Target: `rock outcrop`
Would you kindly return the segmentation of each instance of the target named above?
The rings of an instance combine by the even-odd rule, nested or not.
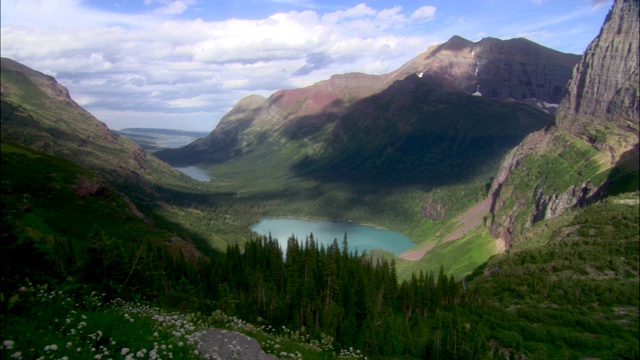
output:
[[[608,15],[600,33],[588,47],[581,61],[576,67],[568,88],[568,93],[559,109],[557,121],[559,128],[583,135],[596,125],[612,124],[621,129],[631,130],[635,127],[636,132],[639,116],[639,53],[640,33],[638,17],[639,6],[637,0],[615,1],[612,11]]]

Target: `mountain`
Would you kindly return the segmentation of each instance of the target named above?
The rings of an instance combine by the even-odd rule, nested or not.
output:
[[[96,358],[111,354],[188,359],[242,355],[237,343],[222,354],[217,344],[247,337],[226,330],[240,331],[257,339],[265,351],[280,358],[331,359],[350,357],[382,359],[637,359],[640,355],[638,146],[637,75],[637,37],[626,38],[626,28],[637,34],[639,1],[617,1],[600,34],[576,70],[568,93],[559,108],[558,121],[530,135],[504,159],[493,185],[459,176],[490,153],[521,135],[529,121],[550,119],[547,113],[527,105],[447,91],[424,75],[412,74],[335,112],[291,117],[278,128],[252,129],[252,116],[264,110],[266,98],[250,98],[228,115],[227,124],[247,121],[246,130],[231,139],[231,151],[218,153],[223,162],[212,169],[251,179],[238,185],[224,175],[218,183],[186,183],[183,192],[173,192],[174,203],[161,203],[165,216],[144,216],[128,198],[99,177],[114,179],[135,172],[152,182],[161,170],[140,167],[155,162],[131,161],[132,143],[114,136],[96,120],[78,109],[53,79],[12,63],[2,67],[2,115],[0,285],[1,358]],[[494,257],[480,252],[474,238],[494,244],[487,227],[477,226],[468,237],[431,245],[430,261],[399,282],[402,260],[389,261],[380,253],[353,254],[337,245],[321,246],[311,234],[303,243],[289,238],[286,254],[271,236],[245,241],[228,230],[247,227],[247,219],[281,206],[280,213],[307,215],[314,206],[322,207],[326,219],[348,206],[397,226],[405,216],[423,216],[416,223],[417,233],[462,207],[490,193],[493,219],[484,219],[496,236],[507,238],[509,250]],[[190,218],[215,237],[235,240],[224,254],[201,250],[177,236],[186,232],[174,223]],[[5,141],[5,136],[56,153],[78,157],[66,159]],[[429,193],[414,190],[424,181],[449,184]],[[210,185],[218,190],[237,185],[242,191],[212,194]],[[396,169],[412,178],[390,183]],[[610,74],[624,73],[630,68],[629,78],[613,81]],[[174,179],[169,174],[159,182],[159,189]],[[436,170],[435,175],[423,170],[420,165]],[[211,342],[214,333],[227,337]],[[435,230],[447,236],[446,225]]]
[[[573,68],[580,56],[560,53],[524,39],[502,40],[488,38],[475,43],[456,36],[445,43],[431,48],[392,73],[377,76],[358,73],[338,75],[305,88],[278,91],[268,98],[250,96],[239,101],[208,136],[180,149],[170,149],[157,152],[155,156],[174,164],[218,164],[252,154],[281,142],[304,141],[306,156],[291,161],[292,169],[299,174],[309,175],[327,173],[350,176],[397,174],[396,178],[422,180],[438,171],[433,167],[444,159],[452,159],[452,164],[443,168],[461,170],[466,177],[502,157],[507,149],[516,145],[528,133],[543,128],[552,122],[550,114],[562,97]],[[451,172],[439,178],[454,178],[458,174]],[[364,172],[346,174],[359,169]],[[535,105],[529,108],[518,103]]]
[[[579,55],[562,53],[542,46],[523,38],[504,40],[488,37],[475,43],[458,36],[455,36],[445,43],[431,48],[407,63],[393,73],[393,78],[401,78],[413,73],[423,76],[429,76],[449,91],[458,91],[501,99],[513,99],[517,101],[532,101],[537,100],[551,104],[558,104],[564,95],[567,81],[575,65],[580,59]]]
[[[639,113],[638,96],[639,92],[638,55],[639,34],[638,1],[616,1],[599,34],[592,42],[574,71],[567,94],[560,105],[556,118],[557,126],[530,135],[504,159],[490,191],[492,195],[493,234],[510,240],[524,228],[545,219],[554,218],[572,208],[585,205],[606,196],[638,189],[638,145]]]
[[[3,142],[15,143],[78,162],[88,169],[99,172],[119,189],[134,189],[153,195],[156,180],[162,178],[169,183],[178,183],[186,180],[180,174],[165,163],[149,155],[133,142],[109,130],[107,126],[81,107],[71,99],[67,90],[52,77],[33,70],[8,58],[1,58],[0,64],[1,85],[0,89],[1,119],[1,138]]]

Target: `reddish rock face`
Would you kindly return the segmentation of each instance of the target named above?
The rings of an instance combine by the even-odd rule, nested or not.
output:
[[[360,73],[347,73],[349,74],[334,75],[330,79],[319,82],[311,86],[303,88],[287,90],[281,90],[277,92],[270,97],[270,106],[286,111],[289,115],[302,116],[316,114],[325,111],[334,111],[339,110],[353,101],[372,95],[381,90],[388,76],[382,75],[372,75]]]
[[[421,77],[426,76],[431,81],[449,91],[473,94],[502,99],[512,99],[525,102],[531,99],[558,104],[564,95],[566,85],[571,76],[573,68],[580,59],[579,55],[561,53],[524,39],[501,40],[493,38],[486,38],[476,43],[455,36],[445,43],[431,48],[392,73],[381,75],[371,75],[360,73],[352,73],[337,75],[308,87],[288,90],[280,90],[270,97],[269,105],[285,112],[287,116],[305,116],[330,111],[337,111],[356,100],[370,96],[386,88],[394,82],[415,74]]]

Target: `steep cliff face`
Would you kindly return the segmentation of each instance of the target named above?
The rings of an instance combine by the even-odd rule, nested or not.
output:
[[[639,91],[638,68],[638,1],[618,0],[607,17],[600,33],[589,46],[581,62],[576,67],[568,91],[559,108],[556,118],[557,126],[531,134],[503,160],[490,192],[493,198],[492,211],[493,216],[492,231],[494,236],[509,240],[514,233],[541,220],[555,217],[574,207],[596,199],[612,188],[634,190],[638,187],[638,166],[634,163],[638,156],[638,95]]]
[[[638,54],[639,40],[638,0],[626,0],[616,1],[603,26],[600,33],[587,49],[581,61],[576,67],[568,88],[568,93],[559,109],[558,124],[560,129],[571,131],[579,135],[585,135],[596,126],[611,124],[620,129],[627,130],[637,129],[639,110],[638,85],[640,81],[638,67],[639,63]]]

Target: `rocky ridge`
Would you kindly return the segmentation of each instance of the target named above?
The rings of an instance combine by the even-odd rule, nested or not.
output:
[[[432,47],[399,69],[393,77],[401,77],[412,73],[430,77],[442,84],[448,91],[460,91],[471,94],[501,99],[511,99],[516,101],[537,100],[551,104],[558,104],[564,95],[567,81],[571,76],[572,69],[580,59],[579,55],[562,53],[542,46],[523,38],[504,40],[488,37],[474,43],[457,35],[445,43]]]
[[[69,96],[69,92],[53,78],[7,58],[1,58],[1,72],[0,93],[2,128],[2,141],[19,144],[78,162],[88,169],[100,171],[109,182],[121,188],[131,186],[143,187],[152,194],[152,179],[157,176],[180,179],[180,173],[154,157],[148,155],[135,143],[110,131],[107,126],[81,107]]]
[[[620,129],[637,130],[639,111],[639,97],[638,86],[640,82],[638,66],[638,49],[640,42],[640,33],[638,17],[638,0],[626,0],[616,1],[612,10],[608,15],[600,33],[588,47],[582,59],[576,67],[568,87],[568,92],[562,103],[557,121],[560,129],[571,131],[579,135],[583,135],[596,125],[611,123]]]

